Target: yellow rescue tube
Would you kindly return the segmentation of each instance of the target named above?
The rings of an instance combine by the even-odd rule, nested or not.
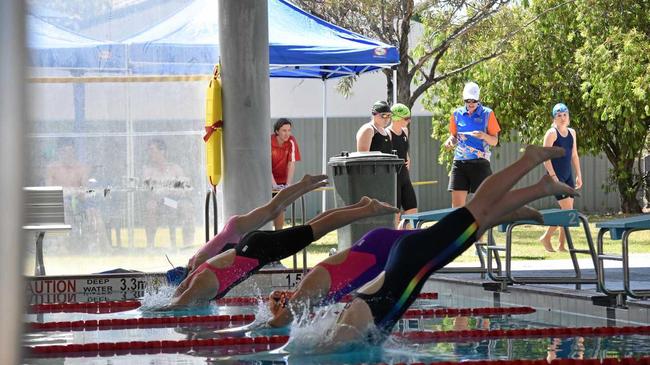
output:
[[[218,185],[221,179],[222,173],[222,145],[223,131],[222,94],[219,67],[215,65],[215,71],[207,89],[206,98],[206,115],[204,140],[206,143],[206,153],[207,175],[210,182],[213,186]]]

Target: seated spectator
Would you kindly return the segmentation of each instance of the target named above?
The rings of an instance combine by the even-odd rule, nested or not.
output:
[[[192,203],[187,194],[191,188],[188,178],[179,165],[168,161],[166,156],[167,148],[165,142],[159,139],[153,139],[147,144],[148,164],[143,167],[143,177],[144,185],[147,190],[146,203],[145,230],[147,243],[147,247],[154,247],[156,232],[162,221],[170,226],[170,239],[172,247],[176,247],[176,224],[182,224],[183,246],[193,245],[195,232],[193,208]]]

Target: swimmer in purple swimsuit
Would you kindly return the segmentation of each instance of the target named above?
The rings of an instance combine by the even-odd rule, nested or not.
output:
[[[367,233],[351,247],[325,259],[317,265],[305,276],[289,300],[283,292],[275,291],[270,295],[269,306],[274,317],[266,323],[271,327],[283,327],[288,325],[292,322],[294,312],[302,313],[305,305],[324,305],[337,302],[345,296],[373,279],[383,270],[393,245],[400,237],[419,231],[417,230],[396,230],[385,228],[378,228]]]
[[[229,290],[256,272],[262,267],[270,262],[281,260],[296,253],[332,230],[337,229],[357,220],[380,215],[396,213],[397,209],[388,204],[364,197],[356,204],[323,212],[304,225],[276,231],[253,231],[245,235],[234,248],[228,249],[201,264],[179,285],[171,302],[165,309],[190,305],[196,302],[202,302],[212,299],[217,299],[226,295]]]

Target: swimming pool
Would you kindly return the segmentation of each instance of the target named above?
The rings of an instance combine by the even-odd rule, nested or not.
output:
[[[650,356],[650,333],[593,333],[604,329],[562,333],[557,330],[540,331],[546,328],[558,328],[550,323],[581,323],[580,328],[591,322],[590,318],[562,312],[537,311],[532,313],[492,314],[496,309],[486,309],[487,314],[476,314],[469,308],[486,307],[485,303],[443,294],[438,300],[417,300],[412,309],[424,310],[400,321],[395,328],[394,335],[380,348],[365,348],[338,354],[319,355],[295,354],[288,355],[267,353],[285,343],[289,330],[276,330],[264,332],[215,335],[214,330],[241,325],[251,321],[251,315],[261,310],[257,305],[214,305],[189,311],[169,313],[144,312],[138,309],[105,314],[75,313],[39,313],[26,315],[26,322],[45,323],[59,322],[65,324],[60,328],[41,328],[46,325],[34,325],[39,329],[28,331],[24,337],[25,346],[53,347],[55,352],[30,355],[24,362],[30,364],[194,364],[216,363],[239,364],[346,364],[369,363],[406,363],[477,360],[527,360],[628,358]],[[311,323],[315,328],[301,328],[299,333],[319,336],[318,319]],[[430,338],[437,333],[451,335],[444,338]],[[57,345],[80,345],[71,351],[70,346],[57,349]],[[453,310],[459,307],[458,303],[467,303],[464,310]],[[84,328],[79,324],[82,320],[92,324]],[[98,344],[91,348],[82,348],[83,344]],[[168,317],[156,323],[155,317]],[[452,308],[441,314],[441,308]],[[616,325],[626,325],[620,321]]]

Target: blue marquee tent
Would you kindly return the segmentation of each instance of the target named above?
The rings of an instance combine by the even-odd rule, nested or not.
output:
[[[80,71],[85,70],[99,70],[106,71],[123,69],[125,64],[125,47],[121,44],[97,40],[69,31],[47,22],[35,15],[27,15],[26,19],[27,27],[27,45],[30,57],[30,66],[38,67],[64,69]]]
[[[90,69],[101,72],[121,69],[131,75],[172,75],[209,74],[219,58],[218,10],[216,0],[195,0],[180,11],[148,29],[118,43],[104,42],[92,39],[64,30],[31,15],[28,25],[29,46],[34,67],[72,69]],[[362,36],[327,22],[303,11],[286,0],[268,0],[270,72],[271,77],[316,78],[330,78],[354,75],[384,67],[389,67],[399,62],[398,50],[394,47]]]

